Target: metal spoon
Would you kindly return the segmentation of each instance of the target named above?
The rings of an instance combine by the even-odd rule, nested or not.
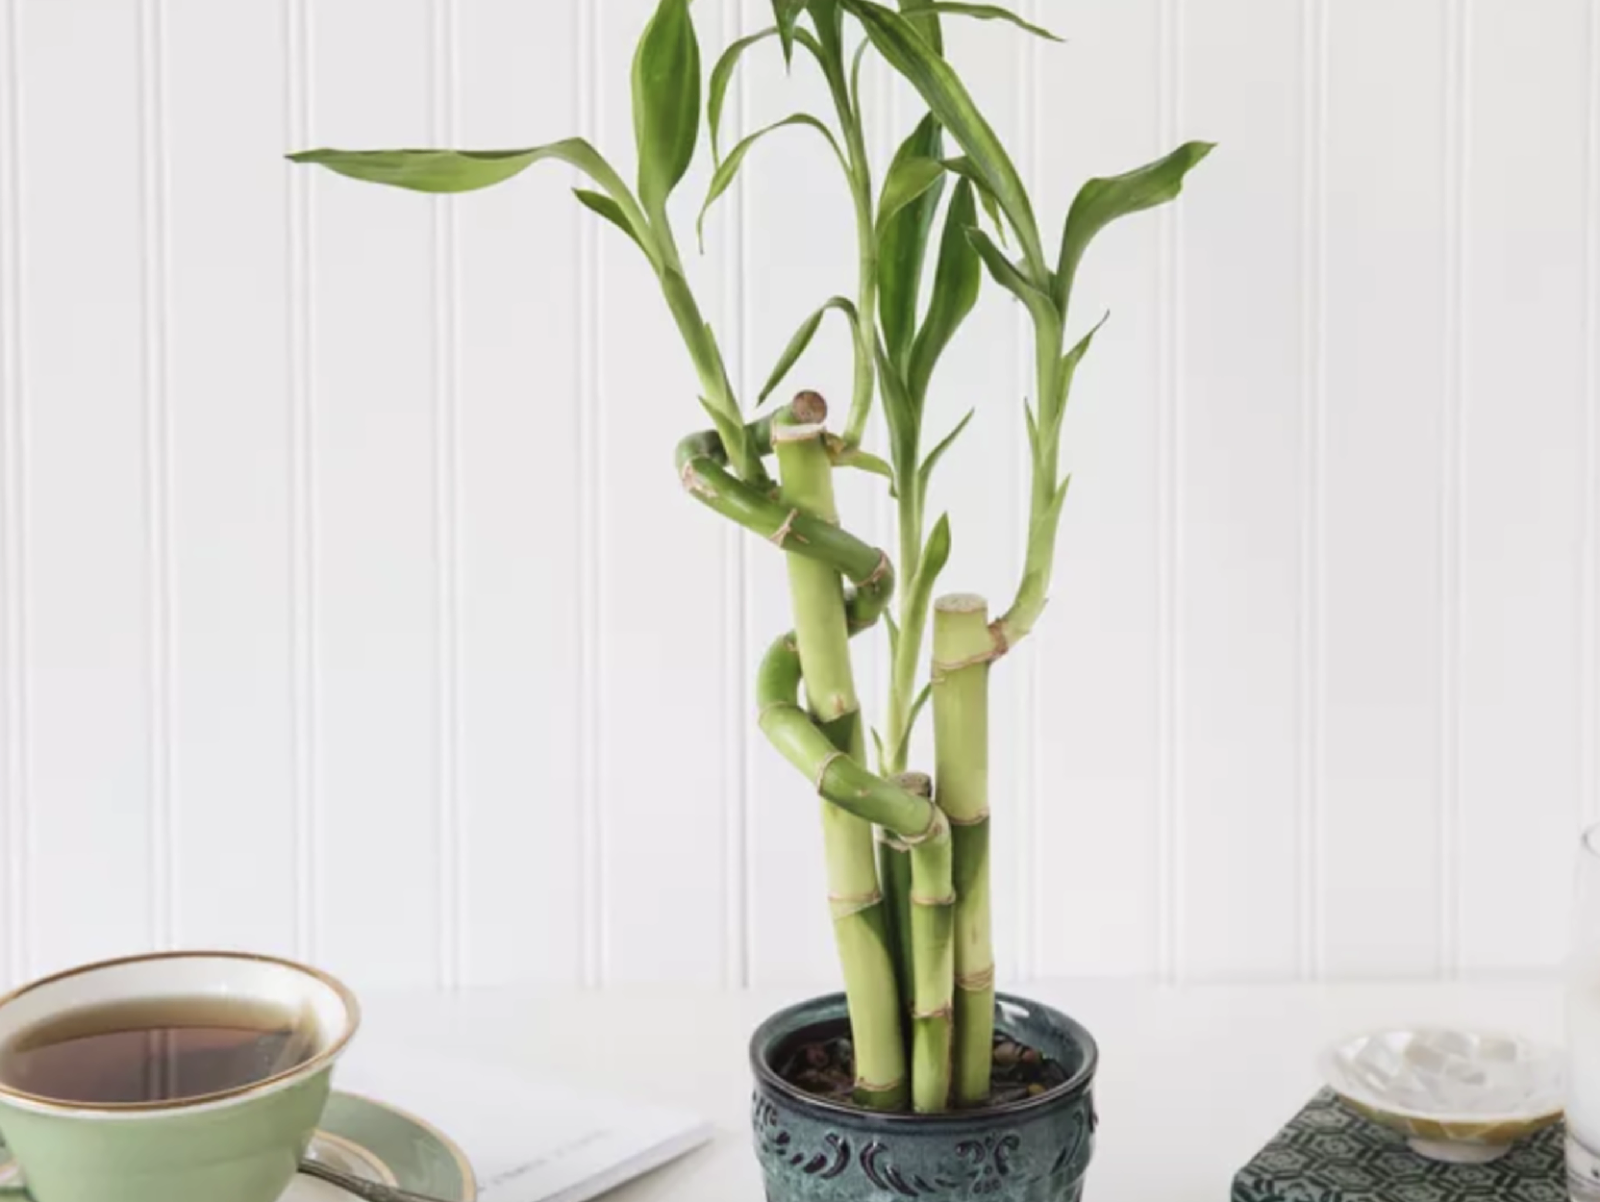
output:
[[[301,1173],[329,1183],[366,1202],[446,1202],[446,1200],[351,1176],[315,1161],[306,1160],[301,1162],[299,1169]]]

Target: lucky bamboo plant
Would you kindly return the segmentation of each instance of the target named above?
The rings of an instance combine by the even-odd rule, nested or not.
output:
[[[1127,175],[1089,180],[1073,200],[1053,262],[1047,257],[1031,199],[1011,158],[944,55],[944,19],[1003,19],[1038,37],[1052,35],[993,5],[900,0],[898,11],[870,0],[774,0],[774,25],[730,45],[705,84],[689,0],[661,0],[639,41],[631,69],[637,182],[631,189],[606,157],[580,137],[523,150],[312,151],[290,156],[355,178],[427,192],[462,192],[502,183],[541,159],[565,160],[593,181],[576,198],[631,240],[650,263],[697,374],[711,428],[683,439],[676,466],[688,495],[786,552],[795,629],[774,641],[758,668],[760,729],[820,794],[831,914],[848,997],[858,1104],[926,1113],[985,1103],[990,1087],[995,989],[989,906],[988,672],[1031,631],[1047,601],[1066,484],[1057,471],[1062,424],[1075,371],[1095,333],[1066,341],[1074,280],[1089,242],[1114,219],[1170,201],[1211,146],[1193,142]],[[668,204],[707,133],[715,167],[699,219],[733,183],[756,141],[782,127],[803,127],[828,140],[854,202],[859,270],[852,299],[836,295],[800,326],[752,407],[739,404],[715,334],[689,285]],[[941,355],[977,302],[984,273],[1027,308],[1035,348],[1033,402],[1026,407],[1032,478],[1025,563],[1015,598],[997,618],[976,595],[932,596],[952,549],[947,517],[925,528],[929,478],[973,413],[924,453],[923,410]],[[834,110],[827,117],[801,111],[724,149],[720,128],[725,97],[747,51],[775,38],[791,66],[798,53],[821,70]],[[841,431],[829,432],[824,399],[810,390],[765,417],[752,414],[783,382],[831,310],[847,323],[855,352],[851,400]],[[867,151],[860,76],[864,55],[875,52],[914,87],[926,108],[878,181]],[[884,476],[896,502],[901,593],[896,618],[888,615],[897,573],[890,555],[849,533],[835,508],[834,472],[849,466]],[[849,640],[883,616],[890,632],[889,696],[874,759],[869,753]],[[907,772],[912,730],[931,696],[936,751],[932,775]],[[862,447],[870,413],[880,395],[888,433],[886,459]],[[931,608],[932,644],[928,684],[918,685]]]

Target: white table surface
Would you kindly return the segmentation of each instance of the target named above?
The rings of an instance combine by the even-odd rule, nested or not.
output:
[[[1254,986],[1162,988],[1104,983],[1039,985],[1023,992],[1066,1010],[1088,1026],[1101,1044],[1101,1066],[1095,1085],[1102,1126],[1085,1196],[1088,1202],[1226,1202],[1232,1176],[1317,1087],[1314,1057],[1327,1040],[1377,1026],[1446,1022],[1560,1041],[1562,997],[1557,979],[1415,985]],[[373,995],[365,1003],[371,1035],[508,1065],[546,1082],[573,1081],[587,1088],[698,1111],[718,1128],[712,1144],[610,1196],[617,1202],[758,1202],[763,1197],[748,1141],[747,1035],[767,1013],[802,994],[770,991],[736,994],[611,989],[593,993],[480,992],[453,996]]]

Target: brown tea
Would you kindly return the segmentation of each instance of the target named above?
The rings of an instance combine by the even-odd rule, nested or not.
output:
[[[238,998],[195,997],[114,1002],[65,1012],[23,1030],[0,1046],[0,1084],[40,1097],[65,1102],[95,1104],[162,1103],[229,1091],[287,1072],[310,1059],[318,1044],[315,1018],[270,1003]]]

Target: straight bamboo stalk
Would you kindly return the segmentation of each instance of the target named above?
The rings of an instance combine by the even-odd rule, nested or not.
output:
[[[954,948],[954,1099],[957,1106],[983,1105],[990,1093],[995,998],[990,899],[988,763],[988,672],[998,648],[988,624],[988,606],[982,597],[956,593],[935,602],[933,641],[933,697],[938,805],[952,825],[953,882],[956,894]]]
[[[886,912],[878,880],[871,823],[825,801],[822,816],[830,905],[836,944],[845,979],[854,1048],[857,1102],[872,1109],[902,1109],[909,1093],[894,964],[890,954]],[[860,763],[866,758],[859,704],[854,685],[843,584],[835,567],[793,551],[787,557],[796,640],[809,709],[838,752]],[[831,465],[823,440],[828,407],[818,394],[802,392],[774,421],[772,433],[783,503],[825,522],[837,524]],[[782,545],[788,533],[781,529],[775,539]]]
[[[910,848],[890,831],[878,828],[879,873],[888,906],[897,980],[901,1000],[908,1013],[914,1009],[914,985],[911,916],[911,868]],[[932,781],[925,773],[910,772],[893,776],[893,783],[917,796],[932,800]]]

